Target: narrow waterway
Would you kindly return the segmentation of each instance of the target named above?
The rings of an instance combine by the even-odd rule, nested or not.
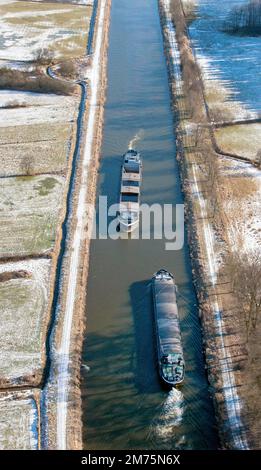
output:
[[[209,395],[202,353],[202,340],[191,276],[191,270],[187,244],[181,251],[165,251],[165,240],[130,240],[126,239],[115,241],[109,239],[92,241],[86,317],[87,329],[83,354],[83,363],[88,366],[83,369],[82,378],[84,445],[86,449],[200,449],[217,448],[218,444],[212,402]],[[122,155],[132,137],[140,131],[142,138],[138,144],[143,160],[142,203],[182,203],[182,196],[175,153],[175,145],[166,66],[159,20],[157,0],[113,0],[112,4],[108,72],[108,92],[104,128],[104,136],[98,188],[98,195],[108,195],[108,204],[118,202]],[[150,279],[153,273],[161,267],[165,267],[174,273],[181,293],[179,304],[186,368],[186,378],[181,390],[167,391],[161,388],[157,375],[152,315],[152,304]]]

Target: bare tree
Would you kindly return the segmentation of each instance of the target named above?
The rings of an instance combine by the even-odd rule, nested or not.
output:
[[[195,132],[195,141],[194,143],[195,149],[198,153],[199,152],[202,157],[204,163],[205,165],[208,159],[209,149],[209,130],[206,125],[197,124]]]
[[[261,167],[261,150],[260,148],[257,152],[256,156],[256,160],[259,167],[260,169]]]
[[[234,253],[228,258],[227,265],[232,281],[232,288],[239,302],[239,307],[243,315],[246,328],[247,339],[249,339],[250,333],[256,329],[261,312],[261,287],[260,283],[261,275],[261,254],[259,250],[250,255],[246,253]]]
[[[34,58],[35,62],[40,65],[47,65],[51,64],[54,58],[54,52],[51,50],[45,47],[43,48],[41,48],[35,51]]]
[[[33,72],[23,71],[14,69],[0,68],[0,89],[11,89],[35,92],[42,93],[53,93],[67,95],[74,93],[75,89],[74,84],[60,80],[54,80],[45,74],[38,68]]]
[[[197,0],[188,0],[184,3],[183,8],[187,24],[189,25],[196,19],[197,15]]]
[[[207,179],[207,186],[209,206],[211,210],[211,216],[214,217],[216,213],[219,206],[219,170],[218,163],[216,155],[213,151],[212,147],[211,142],[210,130],[208,126],[198,124],[195,131],[194,135],[195,139],[194,144],[196,153],[200,159],[198,162],[200,169]]]
[[[66,77],[73,77],[76,75],[77,71],[75,64],[71,61],[67,61],[62,63],[61,64],[59,67],[59,71],[61,74],[62,75]]]
[[[3,106],[0,108],[9,109],[22,108],[27,107],[27,106],[26,102],[20,102],[17,100],[11,100],[8,102]]]
[[[224,24],[224,31],[234,34],[249,35],[261,35],[261,0],[250,0],[247,4],[234,7],[230,13]]]
[[[23,174],[27,176],[32,176],[34,173],[34,160],[33,156],[24,155],[22,158],[20,165],[20,168]]]

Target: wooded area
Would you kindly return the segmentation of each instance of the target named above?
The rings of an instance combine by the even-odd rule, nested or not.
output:
[[[234,7],[230,13],[224,24],[224,30],[231,34],[237,34],[242,35],[257,36],[261,35],[261,0],[249,0],[248,4],[241,6]]]

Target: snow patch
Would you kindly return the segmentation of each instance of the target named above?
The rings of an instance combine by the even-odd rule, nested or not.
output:
[[[229,351],[225,349],[223,333],[222,311],[222,307],[218,302],[216,295],[213,295],[212,306],[212,310],[217,332],[221,340],[221,352],[223,356],[221,360],[221,374],[229,427],[234,443],[235,449],[248,449],[248,444],[244,434],[241,419],[241,404],[237,393],[233,371],[231,365],[231,359],[229,355]],[[207,262],[206,271],[208,272],[210,281],[214,288],[216,284],[218,268],[218,259],[215,248],[215,238],[214,229],[211,223],[207,217],[206,206],[206,202],[202,193],[199,189],[197,176],[198,166],[194,163],[192,169],[194,178],[193,185],[193,195],[198,200],[201,212],[202,227],[205,241],[205,245],[207,256]],[[166,27],[170,45],[173,62],[172,66],[177,81],[180,88],[182,88],[181,72],[180,67],[180,62],[175,30],[171,19],[170,10],[170,0],[163,0],[166,18]]]
[[[38,412],[36,403],[31,391],[23,391],[25,392],[6,393],[0,394],[0,450],[37,450],[39,437],[38,434]]]

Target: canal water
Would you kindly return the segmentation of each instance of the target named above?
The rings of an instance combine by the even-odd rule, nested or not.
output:
[[[165,240],[138,240],[124,239],[116,240],[92,240],[87,298],[86,322],[87,327],[82,360],[85,366],[82,373],[84,447],[91,450],[109,449],[206,449],[218,447],[215,419],[204,368],[201,332],[191,276],[191,269],[187,245],[180,251],[165,251]],[[118,202],[122,155],[131,139],[138,133],[142,138],[137,145],[142,154],[143,166],[142,203],[179,204],[183,202],[175,152],[175,144],[167,75],[159,18],[157,0],[113,0],[112,4],[108,72],[108,89],[104,128],[104,135],[98,189],[98,195],[108,196],[108,204]],[[166,391],[162,388],[157,375],[150,277],[163,266],[175,274],[180,293],[179,306],[186,367],[186,378],[181,390]]]

